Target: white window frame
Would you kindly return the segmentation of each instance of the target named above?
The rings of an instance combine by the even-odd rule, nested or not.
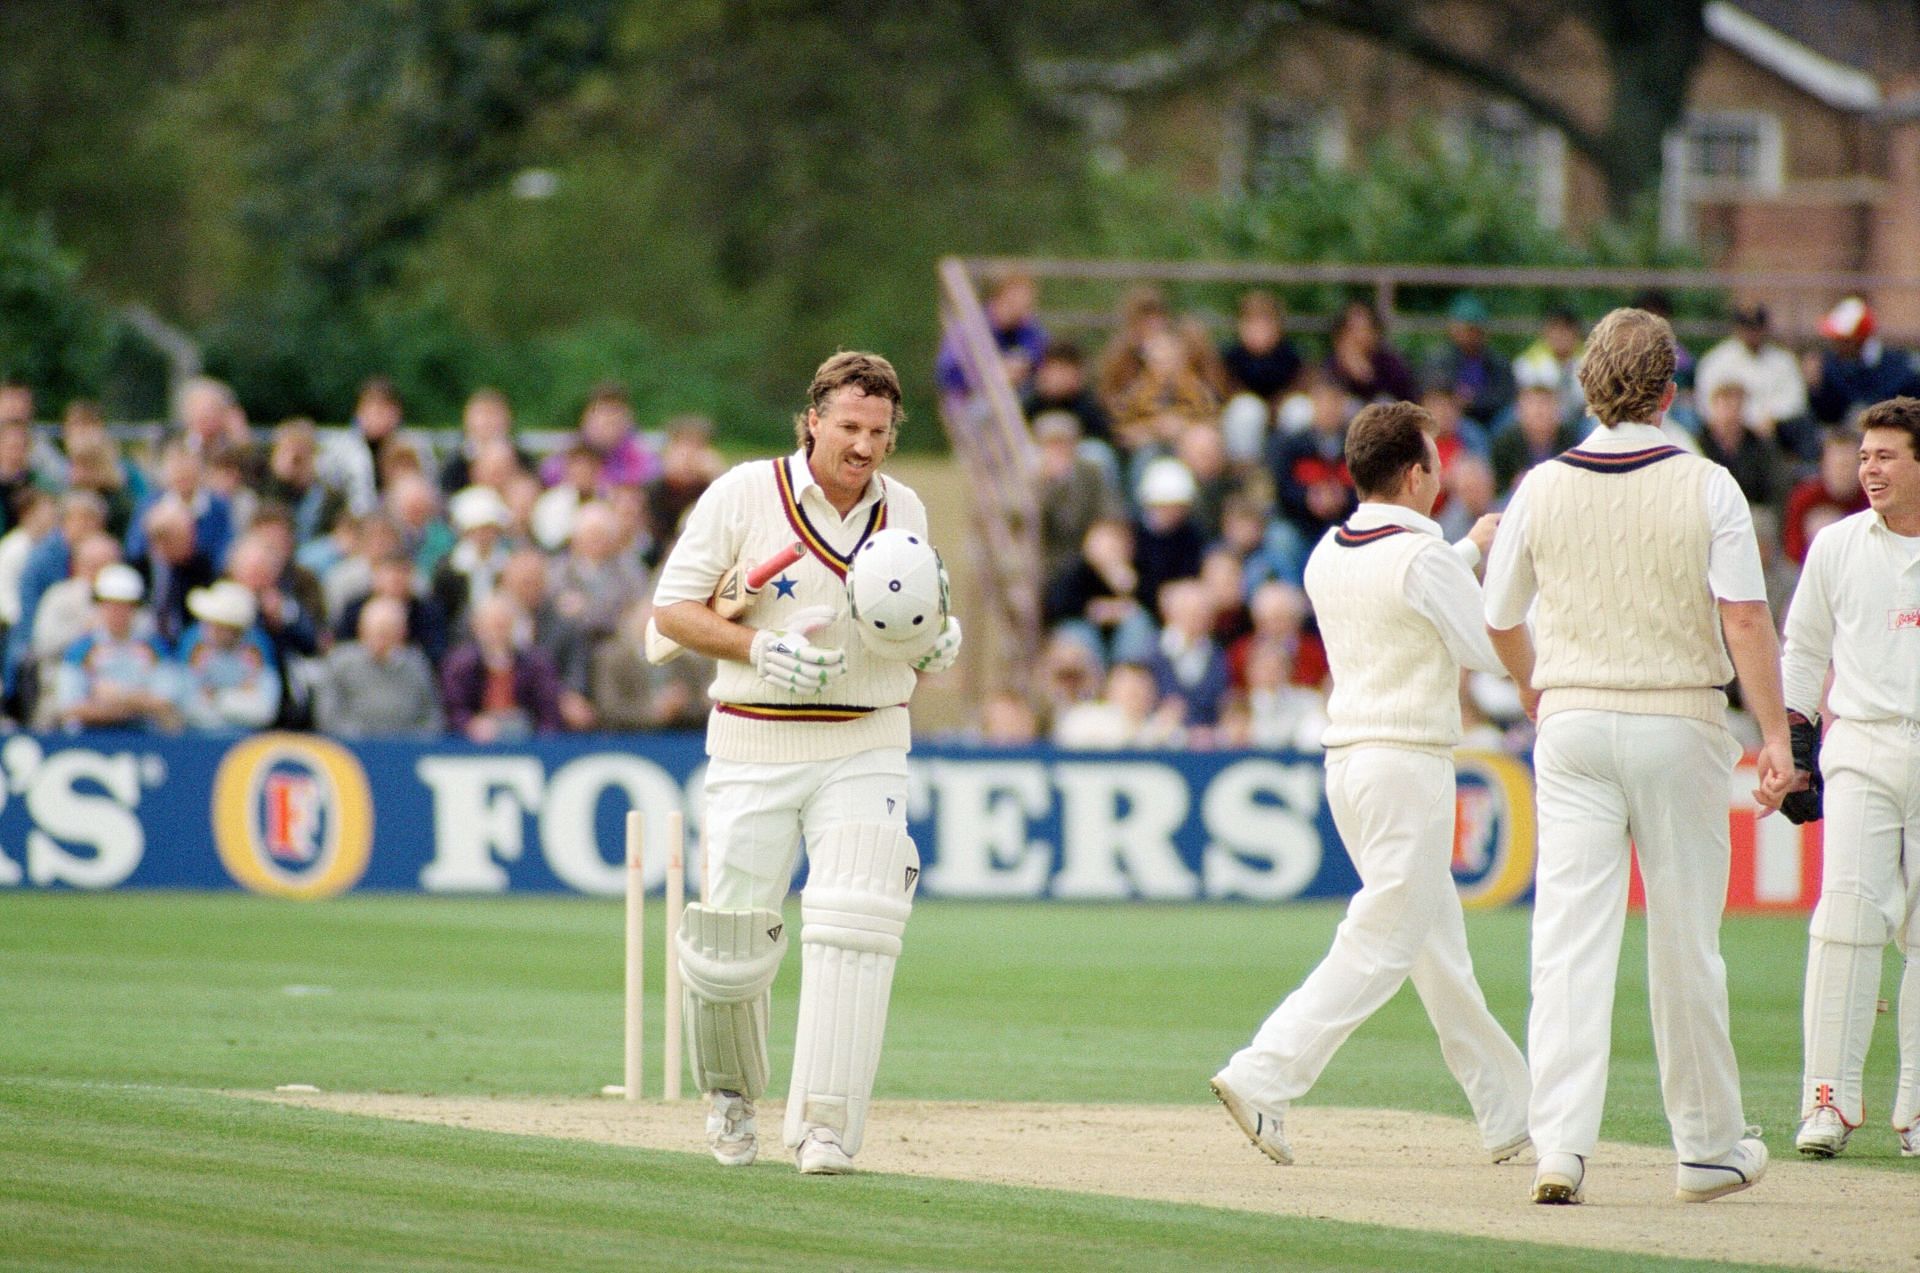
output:
[[[1312,163],[1322,170],[1344,167],[1348,156],[1348,137],[1345,119],[1337,108],[1287,98],[1261,97],[1241,101],[1228,108],[1224,129],[1220,166],[1222,193],[1229,198],[1253,194],[1252,176],[1256,165],[1251,149],[1254,142],[1256,117],[1291,118],[1296,124],[1313,131]]]
[[[1670,243],[1687,243],[1693,239],[1692,210],[1696,203],[1708,200],[1748,197],[1778,197],[1785,185],[1784,131],[1778,115],[1758,110],[1714,109],[1688,111],[1679,127],[1669,130],[1662,142],[1663,166],[1661,186],[1661,236]],[[1755,141],[1754,171],[1750,176],[1708,178],[1696,176],[1690,169],[1693,132],[1703,126],[1751,126]]]
[[[1519,134],[1527,153],[1516,164],[1524,170],[1531,186],[1537,219],[1547,228],[1558,229],[1564,227],[1566,214],[1566,140],[1559,130],[1533,121],[1522,109],[1508,102],[1487,103],[1468,115],[1454,114],[1445,121],[1443,136],[1464,155],[1477,127],[1491,126]]]

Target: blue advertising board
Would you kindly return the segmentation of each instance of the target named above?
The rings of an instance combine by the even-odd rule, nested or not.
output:
[[[0,888],[241,888],[272,896],[318,899],[357,889],[472,894],[554,890],[606,896],[624,893],[623,818],[629,807],[642,810],[650,842],[659,845],[670,809],[687,816],[691,875],[696,879],[703,745],[699,735],[565,736],[508,748],[459,742],[343,741],[293,732],[222,738],[97,733],[73,736],[12,735],[0,743]],[[1275,752],[1092,753],[918,744],[913,752],[909,826],[923,856],[922,894],[929,897],[1268,901],[1349,895],[1359,884],[1326,808],[1320,757]],[[1526,895],[1532,879],[1531,771],[1502,754],[1462,752],[1454,868],[1469,905],[1500,905]],[[649,854],[648,887],[663,885],[665,855]]]

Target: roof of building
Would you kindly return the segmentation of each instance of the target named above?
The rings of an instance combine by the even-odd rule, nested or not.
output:
[[[1920,6],[1909,0],[1715,0],[1706,7],[1709,33],[1819,98],[1842,109],[1874,109],[1882,82],[1920,67]],[[1875,103],[1862,105],[1863,89],[1847,72],[1875,81]]]

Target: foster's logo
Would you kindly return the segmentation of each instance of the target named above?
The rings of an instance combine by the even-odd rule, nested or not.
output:
[[[372,798],[365,770],[353,754],[333,741],[309,735],[270,733],[248,739],[227,752],[216,773],[212,797],[212,815],[216,845],[222,863],[237,882],[254,892],[299,899],[326,898],[351,889],[365,873],[370,856],[373,824]]]

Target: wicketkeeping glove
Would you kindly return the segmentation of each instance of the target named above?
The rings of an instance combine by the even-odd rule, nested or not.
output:
[[[1809,787],[1805,790],[1792,792],[1782,800],[1780,811],[1791,823],[1800,824],[1821,820],[1822,814],[1824,780],[1819,765],[1821,734],[1818,721],[1810,721],[1798,712],[1789,711],[1790,743],[1795,770],[1809,775]]]
[[[954,665],[962,647],[962,630],[959,620],[952,616],[947,616],[931,650],[911,664],[918,671],[934,673],[946,671]]]
[[[811,634],[832,621],[837,613],[830,607],[809,607],[794,613],[782,629],[763,629],[756,633],[751,648],[752,665],[761,679],[774,687],[802,695],[817,695],[847,671],[845,651],[816,646],[808,639]]]

